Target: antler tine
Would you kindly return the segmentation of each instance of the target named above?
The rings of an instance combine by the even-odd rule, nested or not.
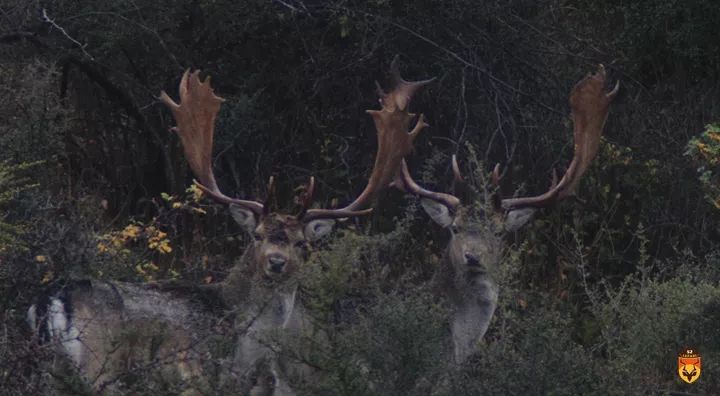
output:
[[[299,202],[302,207],[300,212],[297,216],[298,219],[302,219],[305,215],[306,211],[310,208],[312,204],[315,186],[315,180],[314,176],[311,176],[305,190],[300,197]]]
[[[556,187],[559,181],[556,170],[553,167],[552,174],[551,185],[551,189]]]
[[[378,110],[366,110],[372,116],[377,131],[378,147],[373,168],[366,187],[356,199],[344,208],[335,210],[341,213],[359,213],[366,214],[370,212],[360,210],[367,205],[379,191],[389,186],[392,181],[397,178],[400,167],[401,160],[412,152],[413,142],[422,129],[428,126],[421,113],[417,118],[414,127],[410,130],[411,123],[416,116],[408,112],[408,107],[412,97],[418,89],[434,80],[434,78],[422,81],[408,82],[399,75],[398,58],[396,56],[391,65],[391,79],[393,83],[392,91],[385,93],[378,85],[378,91],[382,108]],[[347,217],[347,215],[338,215],[331,210],[321,209],[309,209],[305,215],[305,219],[327,217],[338,218]]]
[[[435,78],[418,81],[407,81],[402,78],[399,69],[399,57],[397,54],[391,63],[390,70],[391,82],[393,89],[389,94],[381,95],[381,103],[383,107],[390,106],[395,106],[398,110],[403,111],[407,110],[407,108],[413,95],[417,92],[417,90],[435,80]]]
[[[315,187],[315,178],[311,175],[305,194],[303,205],[305,209],[309,209],[313,199]]]
[[[501,177],[501,170],[500,163],[496,163],[491,174],[491,184],[494,191],[490,195],[490,201],[491,199],[493,209],[497,212],[502,212],[502,196],[500,187]]]
[[[263,204],[263,214],[265,215],[270,214],[272,201],[275,195],[276,189],[275,180],[275,176],[270,176],[267,184],[266,191],[266,198]]]
[[[411,176],[405,159],[402,159],[401,164],[401,172],[398,183],[397,180],[394,185],[401,190],[407,193],[415,194],[421,197],[433,200],[442,203],[449,208],[454,211],[460,206],[460,200],[455,196],[450,194],[432,191],[423,188],[418,185]]]
[[[190,73],[189,69],[184,72],[179,86],[180,100],[179,104],[172,100],[164,90],[160,95],[160,100],[170,108],[176,121],[177,126],[172,128],[180,137],[185,157],[193,173],[198,180],[193,182],[211,198],[222,203],[242,206],[253,212],[258,216],[262,215],[264,206],[261,202],[242,200],[228,197],[219,190],[212,169],[211,161],[215,120],[224,99],[215,95],[211,87],[209,76],[204,82],[199,79],[200,70]]]
[[[599,65],[597,73],[590,73],[575,85],[571,91],[569,100],[571,107],[574,126],[573,134],[574,138],[574,154],[571,162],[562,178],[545,193],[539,196],[508,199],[502,200],[502,208],[507,209],[516,209],[522,207],[541,207],[550,205],[569,196],[574,195],[581,178],[587,170],[597,154],[604,127],[609,111],[609,106],[619,89],[619,81],[611,92],[605,93],[606,72],[603,65]]]
[[[491,179],[491,180],[493,187],[498,188],[500,185],[501,177],[500,172],[501,166],[500,168],[500,163],[496,163],[496,164],[492,172]]]
[[[460,183],[464,182],[464,179],[460,171],[460,169],[457,160],[457,156],[458,155],[454,154],[452,156],[452,160],[451,160],[454,177],[454,181]]]
[[[459,197],[464,194],[463,189],[465,186],[465,180],[461,173],[456,154],[453,154],[451,160],[451,165],[453,173],[453,178],[451,190],[454,195]]]

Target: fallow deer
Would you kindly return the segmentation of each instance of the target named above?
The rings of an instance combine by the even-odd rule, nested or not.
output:
[[[499,263],[504,249],[503,234],[516,231],[532,220],[538,208],[547,207],[575,194],[581,178],[597,154],[610,103],[618,92],[619,81],[610,92],[605,93],[606,72],[601,64],[596,73],[589,74],[575,85],[571,91],[569,99],[574,127],[574,156],[566,172],[559,183],[555,176],[550,189],[539,196],[502,199],[496,202],[497,214],[483,216],[477,213],[468,213],[472,205],[463,205],[457,195],[427,190],[419,186],[413,179],[403,159],[401,177],[395,182],[395,186],[406,192],[418,195],[425,211],[440,226],[448,229],[451,235],[445,255],[445,266],[441,271],[439,289],[452,302],[453,312],[451,327],[454,361],[460,364],[476,351],[476,344],[486,333],[497,305],[498,287],[492,276]],[[464,181],[454,155],[452,166],[456,182]],[[492,173],[493,184],[499,184],[499,163]]]
[[[233,370],[244,378],[258,366],[259,362],[270,359],[268,366],[272,373],[269,381],[263,381],[254,388],[259,393],[273,387],[285,393],[292,393],[276,373],[282,371],[262,336],[269,331],[283,329],[299,334],[308,327],[302,303],[297,297],[297,285],[293,276],[304,259],[304,244],[322,237],[331,231],[336,219],[367,215],[372,209],[364,209],[379,191],[387,187],[398,175],[402,158],[410,153],[413,141],[426,124],[421,113],[412,129],[410,127],[415,115],[408,112],[409,102],[416,91],[433,80],[407,82],[399,75],[397,58],[391,63],[392,89],[388,94],[378,87],[381,109],[366,111],[372,116],[377,131],[378,147],[373,168],[366,187],[353,202],[340,209],[311,209],[314,179],[310,178],[300,213],[293,215],[270,212],[268,203],[230,198],[219,190],[211,168],[212,143],[215,119],[223,99],[215,96],[208,82],[201,82],[197,72],[184,74],[180,84],[180,105],[163,92],[160,98],[172,111],[178,125],[174,129],[180,136],[187,161],[196,178],[195,184],[211,198],[220,203],[227,204],[234,220],[253,236],[255,241],[247,249],[240,264],[233,269],[227,279],[218,285],[223,300],[227,306],[234,307],[240,314],[236,327],[243,330],[238,338]],[[246,270],[250,266],[251,277]]]

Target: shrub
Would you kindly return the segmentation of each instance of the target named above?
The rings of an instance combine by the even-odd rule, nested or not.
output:
[[[693,159],[697,165],[698,178],[703,188],[706,192],[706,198],[715,208],[720,209],[720,124],[707,124],[703,133],[700,136],[693,138],[688,142],[685,154]]]
[[[719,334],[716,325],[718,319],[717,308],[720,303],[720,288],[718,281],[703,277],[694,279],[681,271],[673,275],[665,280],[653,277],[631,276],[605,303],[598,307],[597,316],[602,324],[602,342],[598,345],[606,356],[611,375],[620,385],[627,378],[627,389],[633,389],[635,394],[652,390],[677,391],[687,391],[677,376],[677,355],[686,345],[698,349],[707,363],[720,358]],[[693,392],[704,392],[713,393],[719,386],[717,365],[703,365],[703,378],[692,386]],[[714,267],[717,260],[707,260],[698,267]]]

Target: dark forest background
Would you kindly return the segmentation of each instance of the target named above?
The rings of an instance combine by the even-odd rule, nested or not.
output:
[[[385,81],[390,62],[397,53],[406,79],[438,78],[411,104],[432,125],[418,137],[410,163],[419,181],[439,189],[450,187],[449,156],[457,153],[466,174],[480,180],[499,162],[505,171],[503,194],[535,194],[547,189],[552,169],[563,170],[572,156],[568,95],[572,85],[602,62],[622,89],[611,107],[599,156],[579,188],[578,198],[546,211],[514,238],[500,275],[501,303],[476,359],[447,373],[437,340],[446,319],[441,310],[427,309],[426,285],[438,265],[447,235],[428,219],[414,200],[394,191],[384,194],[372,218],[340,231],[317,258],[333,270],[311,273],[308,280],[318,313],[342,315],[343,301],[370,294],[362,314],[367,325],[344,331],[332,344],[325,383],[315,385],[342,394],[370,394],[350,371],[349,352],[367,354],[371,379],[387,394],[408,394],[416,383],[451,374],[450,394],[663,394],[673,391],[715,395],[720,389],[720,249],[718,184],[713,172],[720,162],[720,130],[713,125],[720,117],[720,3],[712,0],[371,1],[205,0],[0,1],[0,315],[0,381],[4,393],[34,393],[43,379],[36,365],[43,356],[30,343],[23,316],[35,295],[64,280],[90,277],[139,281],[179,278],[202,283],[222,279],[249,241],[221,207],[193,200],[189,173],[176,136],[168,132],[174,120],[157,98],[162,89],[174,96],[184,69],[202,69],[225,100],[216,131],[214,166],[222,188],[232,196],[261,197],[269,175],[279,176],[278,206],[290,211],[296,188],[315,175],[321,205],[348,202],[364,187],[376,147],[375,130],[365,110],[378,108],[374,80]],[[707,363],[700,381],[687,386],[675,374],[677,352],[687,343],[695,345]]]

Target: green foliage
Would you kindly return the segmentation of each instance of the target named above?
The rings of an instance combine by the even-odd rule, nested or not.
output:
[[[424,276],[422,270],[429,265],[434,266],[437,256],[430,256],[419,258],[413,252],[417,249],[426,249],[420,234],[412,234],[411,223],[414,217],[409,216],[401,219],[395,219],[393,230],[382,234],[367,235],[351,231],[343,231],[326,246],[318,247],[312,252],[302,275],[302,283],[308,295],[308,304],[318,312],[331,313],[338,301],[342,301],[347,295],[373,293],[379,290],[394,288],[398,275],[407,279]]]
[[[314,384],[306,384],[303,394],[370,395],[380,393],[390,395],[416,394],[432,388],[432,378],[437,377],[444,364],[448,350],[447,311],[435,302],[433,297],[423,292],[410,295],[384,294],[377,295],[375,303],[356,318],[351,326],[345,325],[331,330],[329,340],[325,344],[324,360],[317,362],[323,369],[322,381]]]
[[[688,142],[685,154],[693,159],[698,165],[698,179],[706,192],[706,197],[716,208],[720,209],[720,180],[718,175],[720,172],[720,125],[716,124],[708,124],[701,135],[693,138]]]
[[[14,249],[22,249],[23,247],[18,238],[24,230],[23,225],[7,221],[9,217],[15,217],[8,208],[20,192],[38,187],[38,185],[33,183],[27,175],[27,171],[43,163],[42,162],[22,163],[14,166],[5,162],[0,164],[0,255]]]
[[[598,317],[602,323],[602,341],[599,345],[607,356],[608,366],[614,378],[642,378],[632,384],[626,384],[639,392],[654,387],[671,390],[682,390],[682,384],[676,376],[678,352],[688,345],[699,350],[706,362],[719,358],[720,353],[717,328],[708,324],[717,318],[715,311],[720,299],[720,288],[717,281],[705,276],[696,280],[684,271],[679,271],[674,277],[663,280],[636,275],[630,278],[601,305],[596,307]],[[716,369],[709,365],[703,367],[705,377],[693,389],[697,392],[711,392],[718,387]],[[716,265],[717,260],[710,257],[696,266],[710,268]]]
[[[447,335],[443,309],[433,301],[431,296],[419,296],[401,299],[391,296],[380,299],[374,309],[371,310],[364,323],[358,327],[355,337],[357,353],[368,366],[370,383],[389,394],[411,393],[406,390],[411,389],[433,369],[440,366],[445,350]]]
[[[3,154],[3,159],[18,162],[45,161],[44,165],[48,170],[55,166],[58,159],[67,152],[61,133],[70,126],[68,118],[70,112],[63,105],[57,86],[60,75],[56,67],[50,62],[38,58],[24,62],[12,62],[4,61],[0,62],[0,72],[4,78],[0,93],[1,100],[0,117],[0,150]],[[51,170],[42,176],[51,176]]]
[[[525,312],[507,312],[503,331],[481,346],[478,356],[451,375],[448,388],[443,394],[496,394],[500,393],[538,395],[593,395],[612,394],[618,391],[608,387],[605,371],[600,360],[593,358],[591,352],[576,343],[570,335],[571,320],[561,314],[553,307],[539,307]]]

